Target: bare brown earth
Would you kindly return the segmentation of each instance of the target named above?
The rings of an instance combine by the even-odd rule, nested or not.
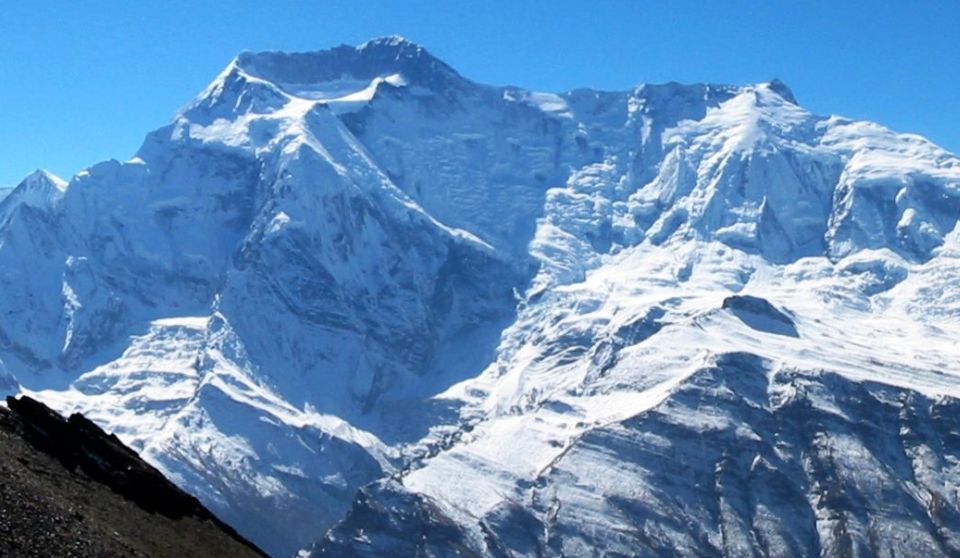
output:
[[[262,552],[216,518],[194,498],[179,489],[113,436],[108,435],[79,414],[65,419],[36,401],[24,397],[16,400],[8,398],[8,409],[0,407],[0,557],[146,557],[265,556]]]

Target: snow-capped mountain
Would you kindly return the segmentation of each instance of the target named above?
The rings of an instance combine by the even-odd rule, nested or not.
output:
[[[38,171],[0,202],[0,388],[28,393],[63,412],[81,412],[118,436],[253,541],[273,554],[495,556],[628,555],[951,555],[960,553],[960,439],[957,434],[960,237],[960,159],[917,136],[894,133],[878,125],[810,114],[779,81],[749,86],[646,84],[624,92],[581,90],[556,95],[473,83],[414,43],[395,37],[315,53],[241,53],[170,125],[151,133],[133,160],[97,164],[66,183]]]

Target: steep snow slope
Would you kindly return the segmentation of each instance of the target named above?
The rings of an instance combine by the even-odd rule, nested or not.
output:
[[[406,528],[426,534],[451,521],[464,531],[451,540],[479,554],[583,555],[588,549],[627,554],[819,555],[820,549],[858,547],[854,555],[881,555],[902,540],[916,541],[916,547],[900,546],[897,555],[957,553],[956,488],[955,454],[960,449],[949,409],[958,397],[956,314],[932,297],[917,296],[917,286],[930,282],[930,264],[904,267],[888,275],[909,277],[890,291],[869,295],[885,277],[878,254],[866,253],[835,266],[824,258],[808,258],[787,266],[772,266],[756,256],[743,258],[720,244],[699,244],[642,249],[589,275],[585,282],[545,295],[507,331],[501,360],[481,377],[450,390],[443,397],[471,401],[462,414],[472,425],[450,445],[438,431],[439,454],[426,448],[401,479],[403,488],[427,499],[436,518]],[[376,488],[318,548],[324,554],[384,552],[382,528],[413,512],[377,504],[396,500],[396,484]],[[675,276],[685,255],[695,255],[697,263],[680,289]],[[753,482],[757,457],[767,469],[767,480]],[[785,532],[808,529],[802,541],[784,541]],[[896,422],[897,414],[924,417],[918,423]],[[752,489],[788,491],[788,495],[754,495]],[[907,444],[913,430],[924,428],[923,439]],[[809,462],[809,454],[818,452],[827,463]],[[722,470],[733,476],[728,481],[712,476]],[[798,483],[784,488],[782,478]]]
[[[395,37],[313,53],[243,53],[168,125],[150,134],[135,159],[97,164],[66,184],[43,172],[31,176],[0,204],[0,388],[31,393],[63,412],[80,411],[118,435],[253,541],[280,556],[316,540],[319,554],[408,554],[425,544],[438,553],[557,555],[596,551],[790,554],[957,551],[956,442],[947,410],[958,393],[957,217],[960,213],[960,159],[915,136],[899,135],[877,125],[809,114],[781,82],[744,86],[662,84],[618,92],[539,93],[473,83],[417,45]],[[791,480],[784,493],[754,493],[751,474]],[[662,493],[664,482],[687,488]]]

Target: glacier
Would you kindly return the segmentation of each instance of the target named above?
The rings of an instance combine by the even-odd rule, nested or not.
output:
[[[643,84],[627,91],[578,90],[555,94],[475,83],[403,37],[307,53],[243,52],[165,127],[150,133],[133,159],[98,163],[66,182],[42,170],[26,178],[0,204],[0,389],[29,394],[63,413],[81,412],[118,437],[271,555],[347,556],[814,555],[955,555],[960,552],[960,444],[958,429],[960,302],[960,158],[918,136],[804,109],[786,84]]]

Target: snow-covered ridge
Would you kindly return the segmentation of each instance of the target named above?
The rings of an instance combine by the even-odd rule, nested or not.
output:
[[[39,209],[52,209],[62,197],[67,187],[67,182],[45,170],[39,169],[29,175],[0,200],[0,222],[8,220],[15,208],[23,206]]]
[[[360,79],[373,79],[380,76],[395,74],[405,75],[412,82],[425,86],[432,84],[441,85],[440,78],[461,79],[455,70],[433,56],[423,47],[399,37],[390,37],[370,41],[356,47],[345,45],[332,49],[312,52],[293,53],[277,52],[243,53],[235,59],[237,66],[252,76],[278,84],[297,84],[302,85],[334,82],[345,75]]]
[[[921,138],[867,123],[810,114],[780,81],[750,85],[644,84],[626,91],[537,92],[473,83],[414,43],[394,37],[309,53],[242,53],[165,127],[150,133],[133,160],[99,163],[65,183],[43,173],[30,177],[0,207],[0,388],[30,393],[63,411],[81,411],[119,436],[261,546],[282,556],[317,540],[320,553],[396,554],[411,541],[358,520],[434,529],[456,548],[482,554],[553,555],[598,551],[622,552],[640,539],[599,540],[579,517],[618,530],[655,512],[642,497],[616,500],[601,479],[635,480],[658,474],[658,451],[623,452],[622,440],[678,450],[681,463],[691,450],[666,436],[679,421],[711,439],[712,466],[739,483],[747,466],[797,479],[797,497],[756,525],[730,494],[683,491],[682,507],[719,506],[723,521],[706,521],[697,536],[671,531],[669,518],[650,522],[645,538],[681,552],[768,548],[807,549],[834,543],[835,516],[801,508],[803,499],[823,498],[820,473],[796,474],[801,454],[782,451],[770,437],[797,435],[778,418],[809,403],[820,418],[843,414],[822,436],[854,437],[846,447],[868,444],[858,415],[832,392],[852,393],[882,415],[892,397],[915,401],[908,415],[960,395],[957,366],[960,159]],[[910,451],[918,481],[888,475],[901,495],[959,507],[942,485],[953,471],[923,448],[954,442],[925,432],[920,443],[884,441],[884,447]],[[866,516],[948,550],[956,533],[948,524],[932,535],[924,500],[896,523],[869,499],[844,526],[858,542]],[[761,453],[758,465],[722,458],[744,444]],[[779,520],[815,537],[787,543]],[[847,478],[864,463],[830,467],[824,475]],[[830,442],[816,437],[802,446],[829,455]]]
[[[393,87],[410,87],[423,94],[431,92],[445,92],[451,89],[465,86],[468,82],[448,66],[431,55],[422,47],[399,37],[390,37],[371,41],[355,47],[345,45],[329,50],[298,53],[272,52],[244,52],[232,62],[225,73],[239,72],[249,80],[269,83],[293,97],[318,101],[340,110],[347,110],[371,99],[381,85]]]

